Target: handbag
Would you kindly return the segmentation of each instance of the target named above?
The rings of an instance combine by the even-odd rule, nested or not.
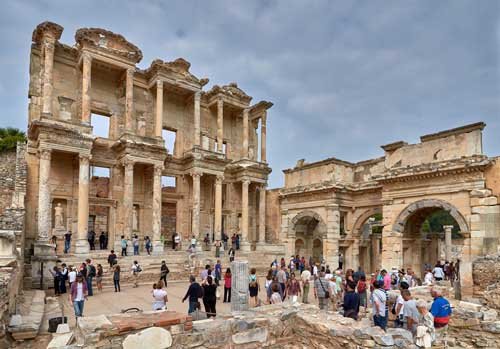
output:
[[[218,287],[216,290],[216,298],[219,299],[220,299],[220,291]]]
[[[325,297],[323,298],[327,299],[330,298],[330,294],[329,291],[325,290],[325,289],[322,283],[320,278],[318,278],[318,279],[323,290],[325,294]]]

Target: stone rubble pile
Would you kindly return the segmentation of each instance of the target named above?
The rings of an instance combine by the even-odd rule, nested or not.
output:
[[[13,315],[9,324],[8,329],[14,339],[19,340],[31,339],[36,337],[40,328],[45,309],[45,291],[35,290],[37,291],[26,291],[24,295],[24,300],[20,306],[21,309],[20,314]]]

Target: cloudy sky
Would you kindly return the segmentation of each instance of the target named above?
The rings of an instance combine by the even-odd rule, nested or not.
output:
[[[292,167],[299,157],[311,161],[333,156],[350,161],[357,161],[383,155],[380,145],[400,140],[416,143],[420,135],[479,121],[487,122],[483,144],[488,155],[500,155],[500,2],[493,0],[471,1],[271,1],[79,1],[77,6],[70,1],[7,1],[2,2],[0,14],[0,125],[26,129],[29,52],[32,31],[38,23],[48,20],[61,24],[65,28],[61,41],[73,45],[75,30],[82,27],[102,27],[121,34],[142,49],[145,59],[138,65],[145,69],[154,58],[169,60],[182,56],[192,63],[191,71],[198,76],[211,78],[208,86],[236,81],[255,101],[270,100],[275,104],[268,114],[268,159],[274,170],[271,176],[270,187],[282,186],[282,169]]]

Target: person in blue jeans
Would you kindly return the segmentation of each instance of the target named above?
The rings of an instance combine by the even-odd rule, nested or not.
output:
[[[372,292],[371,299],[373,306],[373,316],[374,326],[377,326],[385,330],[387,326],[387,321],[388,313],[386,309],[387,296],[383,289],[383,285],[384,285],[383,281],[374,281],[374,291]]]
[[[81,273],[77,273],[76,281],[72,283],[71,288],[70,297],[70,301],[73,305],[75,313],[75,317],[79,317],[83,316],[84,303],[87,298],[88,293],[87,286]]]
[[[86,279],[88,294],[88,296],[93,296],[93,290],[92,285],[93,279],[96,275],[96,269],[94,265],[92,263],[90,259],[87,259],[86,262],[87,275]]]
[[[195,278],[192,274],[190,277],[190,285],[186,293],[186,294],[182,300],[182,302],[189,298],[189,301],[188,314],[192,313],[197,309],[198,303],[198,299],[203,297],[203,290],[201,286],[197,283]]]

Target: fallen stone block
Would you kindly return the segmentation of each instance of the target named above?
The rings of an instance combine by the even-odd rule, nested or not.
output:
[[[492,309],[487,309],[489,310],[483,310],[482,312],[483,318],[482,316],[483,321],[494,321],[497,319],[497,315],[498,315],[496,310]]]
[[[391,346],[395,345],[394,339],[392,335],[388,334],[384,335],[376,335],[372,336],[373,340],[378,344],[382,346]]]
[[[150,327],[135,334],[127,336],[123,343],[123,349],[139,349],[143,348],[154,349],[163,349],[170,348],[172,344],[172,337],[169,331],[163,328],[159,327]]]
[[[460,301],[458,307],[459,307],[465,310],[468,310],[476,312],[480,312],[481,310],[482,305],[480,304],[472,303],[470,302]]]
[[[245,344],[255,342],[265,343],[267,340],[268,335],[268,331],[267,328],[255,328],[257,329],[252,329],[248,331],[234,334],[232,336],[232,341],[236,344]]]
[[[71,343],[73,339],[73,334],[74,333],[70,332],[68,333],[60,334],[56,334],[46,348],[49,349],[63,348],[65,347]]]

